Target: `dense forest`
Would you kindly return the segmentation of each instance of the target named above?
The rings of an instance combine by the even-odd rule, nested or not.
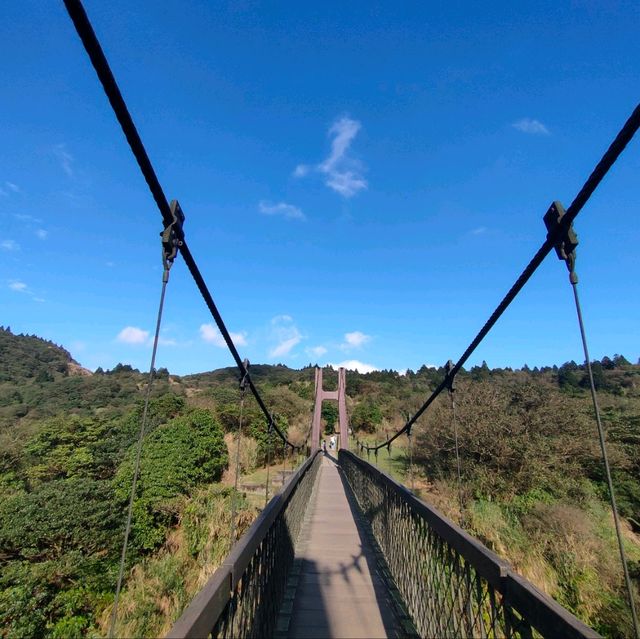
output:
[[[411,460],[405,440],[379,459],[382,466],[515,565],[527,578],[606,636],[627,636],[630,625],[584,365],[571,362],[559,366],[514,370],[477,366],[460,373],[455,393],[462,485],[458,486],[453,414],[448,396],[442,395],[416,426]],[[112,606],[147,375],[123,363],[108,371],[82,369],[63,348],[34,336],[16,335],[4,327],[0,332],[0,631],[2,637],[77,637],[106,635]],[[120,636],[161,636],[215,569],[229,549],[240,393],[235,369],[227,369],[181,377],[159,368],[154,384],[134,506],[133,525],[117,631]],[[593,363],[634,584],[640,581],[640,368],[618,354]],[[415,372],[347,373],[347,401],[351,427],[360,440],[379,441],[399,427],[443,379],[444,370],[424,366]],[[263,503],[264,465],[270,460],[276,470],[294,464],[266,434],[264,420],[252,399],[245,406],[239,460],[240,483],[237,535],[249,525]],[[299,370],[267,365],[251,367],[251,377],[291,440],[302,444],[308,436],[313,400],[314,366]],[[332,432],[338,412],[328,404],[322,409],[326,432]],[[327,370],[325,388],[336,383],[337,375]],[[276,491],[278,472],[270,473]]]

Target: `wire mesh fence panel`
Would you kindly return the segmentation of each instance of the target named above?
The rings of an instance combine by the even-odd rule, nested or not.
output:
[[[292,476],[281,492],[273,498],[244,536],[236,543],[228,557],[170,631],[168,637],[209,637],[229,639],[268,637],[275,633],[279,610],[283,599],[287,581],[294,559],[294,550],[321,462],[321,456],[315,453]]]
[[[340,451],[340,462],[348,481],[380,547],[413,622],[422,637],[450,637],[515,638],[532,639],[536,637],[596,637],[600,636],[515,573],[508,564],[408,490],[367,462],[346,451]]]

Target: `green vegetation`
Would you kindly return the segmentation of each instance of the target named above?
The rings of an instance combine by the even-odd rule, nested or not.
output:
[[[485,364],[460,373],[456,395],[456,415],[463,480],[463,508],[459,507],[453,419],[448,396],[438,398],[414,429],[412,468],[405,438],[398,439],[389,453],[381,451],[377,463],[400,480],[414,484],[416,491],[516,566],[530,580],[599,631],[610,636],[628,636],[630,625],[584,367],[572,361],[561,366],[518,370],[491,369]],[[0,637],[76,637],[105,635],[109,623],[147,376],[122,363],[110,371],[86,372],[62,349],[37,337],[16,335],[2,328],[0,342]],[[161,368],[153,391],[134,506],[133,526],[117,631],[122,636],[162,636],[228,551],[240,400],[236,370],[229,368],[180,378]],[[640,576],[640,367],[617,355],[594,364],[630,564],[636,587]],[[393,371],[347,374],[347,409],[357,437],[379,442],[396,430],[442,380],[444,370],[424,367],[401,376]],[[264,499],[265,462],[270,458],[272,482],[283,466],[282,447],[266,431],[264,418],[249,395],[244,404],[240,456],[240,505],[236,530],[248,527]],[[260,365],[251,367],[252,378],[283,429],[294,443],[304,443],[310,428],[314,393],[314,370]],[[337,407],[326,403],[322,412],[325,433],[337,428]],[[336,387],[337,373],[326,370],[326,388]]]

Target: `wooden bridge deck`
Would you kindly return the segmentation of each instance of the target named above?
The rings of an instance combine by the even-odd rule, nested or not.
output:
[[[324,456],[312,498],[296,549],[296,562],[295,589],[288,626],[288,637],[300,639],[379,637],[397,637],[403,635],[383,580],[378,574],[376,558],[357,516],[357,509],[345,487],[345,481],[333,457]]]

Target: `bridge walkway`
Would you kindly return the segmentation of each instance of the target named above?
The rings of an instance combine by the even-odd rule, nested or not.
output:
[[[288,589],[289,607],[285,599],[284,611],[289,612],[287,637],[302,639],[374,637],[399,637],[403,634],[385,583],[379,572],[377,560],[358,515],[357,507],[335,458],[325,455],[295,551],[296,558]]]

